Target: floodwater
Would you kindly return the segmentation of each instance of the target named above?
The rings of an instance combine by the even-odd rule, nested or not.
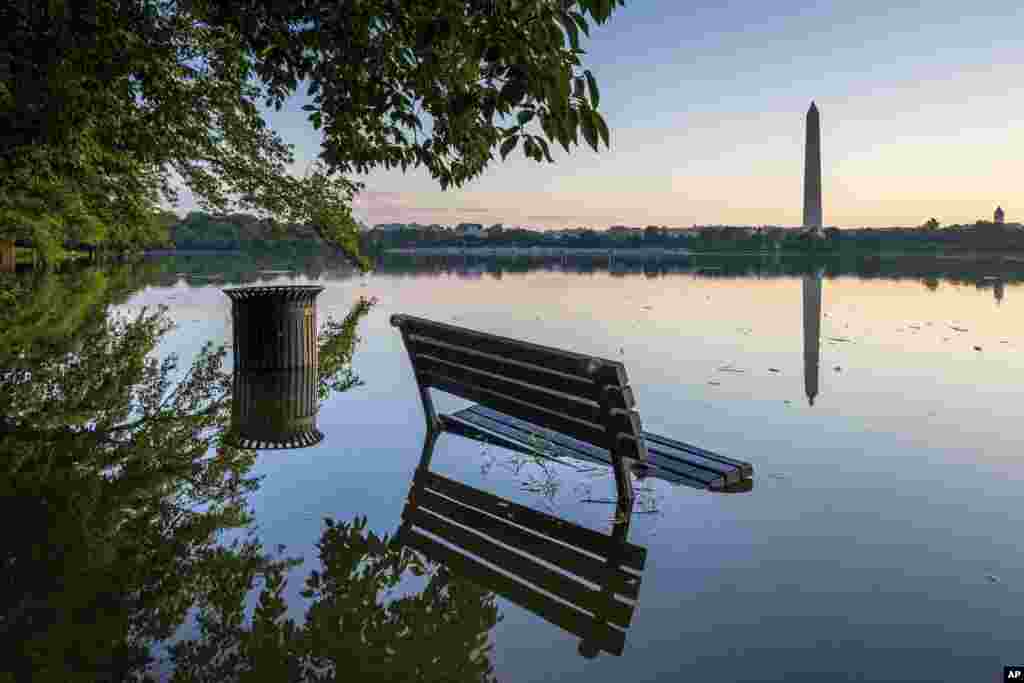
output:
[[[484,260],[394,259],[366,277],[340,267],[286,274],[288,264],[259,264],[241,275],[214,258],[166,261],[154,271],[128,279],[109,310],[134,316],[142,307],[165,304],[176,327],[161,337],[153,355],[177,354],[185,368],[207,343],[231,343],[231,308],[222,288],[243,285],[319,284],[318,317],[343,319],[361,296],[377,301],[358,321],[350,369],[361,383],[325,397],[315,421],[324,439],[310,448],[257,451],[247,475],[261,478],[245,499],[254,519],[248,530],[268,550],[284,544],[286,555],[300,557],[281,591],[285,616],[317,629],[328,660],[375,681],[417,670],[428,680],[572,681],[995,681],[1005,665],[1024,663],[1024,498],[1024,419],[1024,290],[1019,273],[931,264],[736,263],[727,257],[643,266],[498,265]],[[639,493],[627,541],[647,550],[638,596],[620,655],[580,656],[580,637],[457,568],[420,577],[411,569],[374,584],[372,540],[397,533],[424,443],[425,425],[410,361],[389,317],[403,313],[624,362],[645,429],[753,463],[755,484],[749,493],[717,494],[650,478],[635,483]],[[612,531],[614,484],[609,471],[588,463],[546,461],[446,433],[437,440],[430,471],[484,492],[602,533]],[[59,658],[58,639],[90,631],[84,611],[33,637],[32,648]],[[364,517],[367,525],[333,554],[317,547],[326,536],[325,517],[345,526]],[[171,625],[175,640],[201,637],[195,611]],[[313,571],[341,578],[332,587],[301,595]],[[356,615],[375,629],[373,643],[360,646]],[[436,406],[447,413],[469,403],[440,395]],[[221,533],[220,543],[245,536],[246,528]],[[153,666],[165,678],[176,667],[168,660]],[[17,490],[24,468],[9,475]],[[77,572],[70,561],[51,571]],[[44,534],[31,547],[47,548]],[[467,643],[486,646],[478,656]]]

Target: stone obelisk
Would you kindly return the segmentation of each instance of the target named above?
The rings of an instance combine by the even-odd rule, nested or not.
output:
[[[821,229],[823,224],[822,219],[821,174],[820,135],[820,123],[819,112],[813,100],[806,116],[806,133],[805,156],[803,221],[803,228]]]

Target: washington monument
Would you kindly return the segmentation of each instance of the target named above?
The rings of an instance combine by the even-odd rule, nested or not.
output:
[[[819,112],[813,100],[806,116],[805,172],[804,180],[803,227],[821,230],[823,224],[822,217],[821,178],[820,129]]]

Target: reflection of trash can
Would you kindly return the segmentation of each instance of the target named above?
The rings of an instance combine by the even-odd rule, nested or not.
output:
[[[228,440],[231,444],[242,448],[257,449],[295,449],[314,445],[323,439],[323,434],[317,429],[316,416],[318,410],[317,393],[318,369],[315,365],[302,368],[268,371],[236,371],[234,376],[231,427]]]
[[[234,368],[232,419],[228,442],[243,448],[262,449],[300,448],[314,445],[324,438],[316,426],[318,371],[317,327],[315,298],[324,288],[320,286],[272,286],[226,289],[222,291],[232,300]]]
[[[279,370],[317,365],[316,297],[324,288],[320,286],[273,286],[226,289],[222,291],[232,300],[234,363],[235,370]]]

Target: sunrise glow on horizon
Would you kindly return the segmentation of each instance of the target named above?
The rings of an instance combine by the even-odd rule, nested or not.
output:
[[[660,225],[675,227],[716,224],[797,226],[801,224],[804,116],[812,99],[821,110],[824,225],[847,227],[918,226],[933,215],[944,225],[990,218],[997,204],[1006,209],[1008,222],[1024,218],[1019,166],[1024,155],[1024,132],[1014,123],[1024,99],[1014,88],[1024,61],[1024,49],[1019,40],[1019,5],[1008,1],[974,3],[967,17],[962,4],[936,3],[894,6],[878,1],[810,7],[797,2],[704,4],[630,1],[584,41],[584,65],[596,74],[601,90],[601,109],[611,129],[611,148],[595,153],[584,145],[568,153],[552,144],[553,165],[526,160],[518,149],[505,162],[496,159],[482,177],[458,189],[443,191],[425,170],[379,171],[357,179],[367,184],[354,203],[355,216],[366,223],[500,223],[543,229]],[[269,124],[296,148],[294,172],[301,174],[318,153],[320,138],[300,109],[307,97],[295,96],[281,112],[264,111]],[[183,191],[179,214],[196,207],[189,193]]]

